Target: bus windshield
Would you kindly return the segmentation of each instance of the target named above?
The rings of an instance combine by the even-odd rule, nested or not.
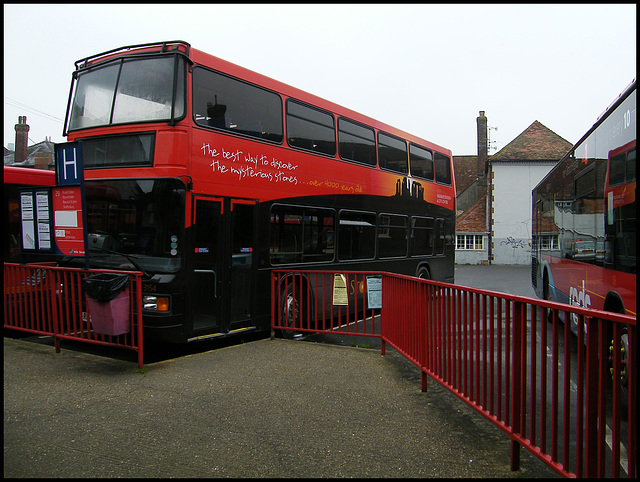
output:
[[[78,73],[68,126],[69,131],[93,127],[138,122],[172,120],[183,117],[185,113],[185,60],[181,57],[172,55],[163,57],[127,59],[110,62]]]
[[[87,181],[85,186],[89,251],[92,265],[114,269],[131,269],[131,265],[138,265],[147,272],[158,273],[169,273],[177,271],[181,268],[184,243],[185,185],[180,181],[175,179],[130,179],[126,180]]]

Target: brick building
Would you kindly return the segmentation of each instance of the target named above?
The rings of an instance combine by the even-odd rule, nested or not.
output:
[[[488,156],[487,118],[481,110],[477,119],[478,133],[478,154],[474,156],[454,156],[458,209],[456,224],[456,264],[529,264],[531,244],[531,191],[573,145],[537,121],[533,123],[512,141],[494,155]]]
[[[54,144],[48,139],[28,147],[28,138],[29,126],[26,122],[26,116],[19,116],[18,122],[15,126],[16,133],[15,142],[13,149],[4,147],[4,165],[12,166],[29,167],[51,170],[55,169],[54,158]]]

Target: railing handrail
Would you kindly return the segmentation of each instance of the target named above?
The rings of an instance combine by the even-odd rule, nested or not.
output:
[[[623,443],[620,427],[623,416],[627,415],[627,469],[630,477],[636,477],[636,417],[635,412],[637,335],[635,316],[608,312],[561,303],[384,272],[279,269],[272,272],[272,330],[334,333],[359,335],[358,330],[345,329],[338,310],[338,321],[332,319],[336,307],[325,297],[332,292],[332,285],[322,285],[321,293],[313,293],[313,283],[324,283],[335,274],[358,277],[381,276],[383,289],[379,332],[369,335],[381,338],[383,355],[388,342],[421,370],[424,391],[427,374],[508,434],[512,444],[512,471],[519,466],[519,447],[523,446],[559,474],[565,476],[605,476],[605,463],[610,464],[613,477],[619,476]],[[613,339],[612,366],[616,373],[627,373],[629,402],[626,414],[621,413],[621,380],[608,375],[608,331],[599,329],[603,321],[611,326]],[[604,418],[612,416],[612,453],[606,455]],[[623,367],[620,342],[622,328],[628,331],[628,365]],[[572,377],[569,345],[577,346],[576,352],[578,380]],[[322,329],[318,328],[318,305],[323,305],[322,317],[331,317],[330,323],[322,322]],[[569,316],[579,319],[577,337],[570,330]],[[283,290],[291,287],[288,307],[281,304]],[[611,383],[613,400],[608,403],[604,392]],[[571,412],[574,401],[579,408],[577,415]],[[611,415],[606,415],[607,403],[613,405]],[[315,281],[304,284],[306,276]],[[353,309],[342,307],[351,316]],[[566,325],[558,314],[565,314]],[[571,449],[569,441],[578,445]]]
[[[4,328],[52,336],[55,343],[56,351],[60,352],[60,340],[65,339],[134,350],[138,355],[138,367],[143,368],[142,291],[141,281],[143,273],[139,271],[104,269],[90,269],[53,266],[49,263],[36,263],[22,264],[5,262],[3,267],[5,289]],[[86,302],[83,291],[80,287],[81,281],[88,276],[101,273],[127,275],[130,281],[128,289],[129,297],[130,336],[122,335],[107,335],[94,333],[87,321],[83,320],[82,305]],[[41,277],[42,281],[28,290],[20,289],[21,279],[31,279],[35,271],[50,273]],[[61,298],[63,284],[71,295],[71,300]],[[19,305],[19,309],[9,308],[14,303]],[[12,291],[6,287],[18,283]]]

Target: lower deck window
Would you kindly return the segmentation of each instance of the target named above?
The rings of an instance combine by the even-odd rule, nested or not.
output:
[[[271,212],[270,245],[270,260],[272,265],[294,263],[308,263],[330,261],[334,259],[334,221],[335,215],[334,211],[328,209],[312,208],[296,206],[274,205]]]
[[[339,260],[343,261],[361,259],[373,259],[375,256],[376,232],[376,215],[372,213],[342,210],[339,216],[339,231],[338,235],[339,239],[338,256]]]
[[[378,239],[379,258],[394,257],[399,257],[406,256],[407,252],[407,229],[408,225],[406,216],[402,216],[386,214],[381,214],[379,218]]]

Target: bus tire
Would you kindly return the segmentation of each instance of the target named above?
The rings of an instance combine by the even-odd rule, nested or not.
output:
[[[431,278],[430,272],[427,266],[422,265],[424,266],[420,266],[417,272],[417,276],[418,278],[430,280]]]

